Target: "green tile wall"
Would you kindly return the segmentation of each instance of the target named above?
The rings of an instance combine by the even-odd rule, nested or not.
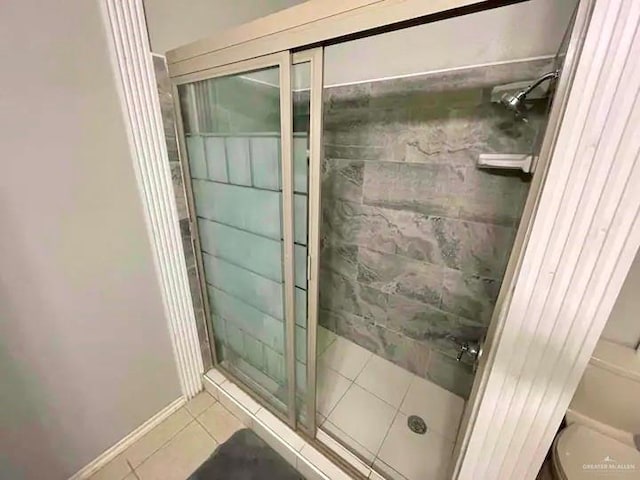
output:
[[[276,351],[282,353],[284,350],[284,325],[282,321],[267,314],[224,292],[216,288],[209,286],[208,289],[209,297],[213,315],[217,317],[223,318],[228,322],[232,322],[235,326],[248,332]]]
[[[200,236],[201,248],[205,252],[252,271],[277,282],[282,282],[282,243],[278,241],[204,219],[199,219],[198,224]]]
[[[280,215],[281,205],[279,192],[275,192],[225,184],[221,184],[198,180],[193,180],[193,187],[197,216],[212,220],[277,240],[281,239]]]
[[[283,277],[282,263],[280,138],[278,134],[261,134],[254,135],[192,135],[187,138],[189,160],[192,165],[192,183],[205,273],[215,335],[222,341],[223,356],[232,352],[238,367],[247,372],[261,372],[279,384],[279,391],[287,383],[284,358],[285,334],[282,287]],[[306,388],[307,262],[307,136],[296,135],[293,145],[294,175],[294,197],[295,333],[296,372],[299,392]],[[269,382],[257,380],[264,387]]]
[[[283,308],[282,303],[283,293],[282,284],[279,283],[207,254],[203,254],[205,273],[207,283],[219,289],[249,305],[277,319],[283,320]]]

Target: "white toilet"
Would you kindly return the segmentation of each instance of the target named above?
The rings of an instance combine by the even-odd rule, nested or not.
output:
[[[640,434],[640,357],[634,350],[606,341],[600,340],[566,414],[567,427],[558,434],[553,445],[552,455],[553,473],[557,480],[640,479],[640,453],[634,444],[633,433]]]

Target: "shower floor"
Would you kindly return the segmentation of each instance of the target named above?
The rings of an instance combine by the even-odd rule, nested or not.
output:
[[[319,427],[347,447],[367,463],[393,480],[438,480],[445,479],[465,402],[462,398],[389,362],[350,341],[319,326],[318,335],[318,362],[317,405]],[[421,435],[408,429],[407,420],[412,414],[422,418],[427,426],[427,432]]]

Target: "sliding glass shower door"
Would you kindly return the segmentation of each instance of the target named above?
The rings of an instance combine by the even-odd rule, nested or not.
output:
[[[304,57],[294,66],[289,51],[188,76],[177,85],[183,135],[182,144],[183,160],[196,254],[210,337],[217,365],[231,375],[295,428],[297,421],[305,422],[312,406],[306,401],[309,381],[314,379],[307,361],[308,313],[308,228],[310,95],[309,90],[311,58]]]
[[[291,401],[289,384],[293,382],[287,365],[291,360],[293,340],[287,324],[293,317],[292,272],[287,269],[293,250],[291,213],[293,208],[290,157],[291,138],[290,116],[284,112],[291,107],[291,101],[281,95],[282,79],[289,76],[289,64],[281,56],[254,64],[268,64],[263,68],[252,68],[178,85],[192,196],[192,216],[197,237],[197,251],[203,271],[200,276],[218,363],[268,402],[275,409],[288,417]]]

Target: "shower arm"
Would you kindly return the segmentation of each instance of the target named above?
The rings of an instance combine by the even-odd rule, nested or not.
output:
[[[526,88],[519,96],[525,97],[538,86],[542,83],[547,80],[554,79],[558,78],[559,74],[559,70],[555,70],[547,73],[540,77],[533,83]]]

